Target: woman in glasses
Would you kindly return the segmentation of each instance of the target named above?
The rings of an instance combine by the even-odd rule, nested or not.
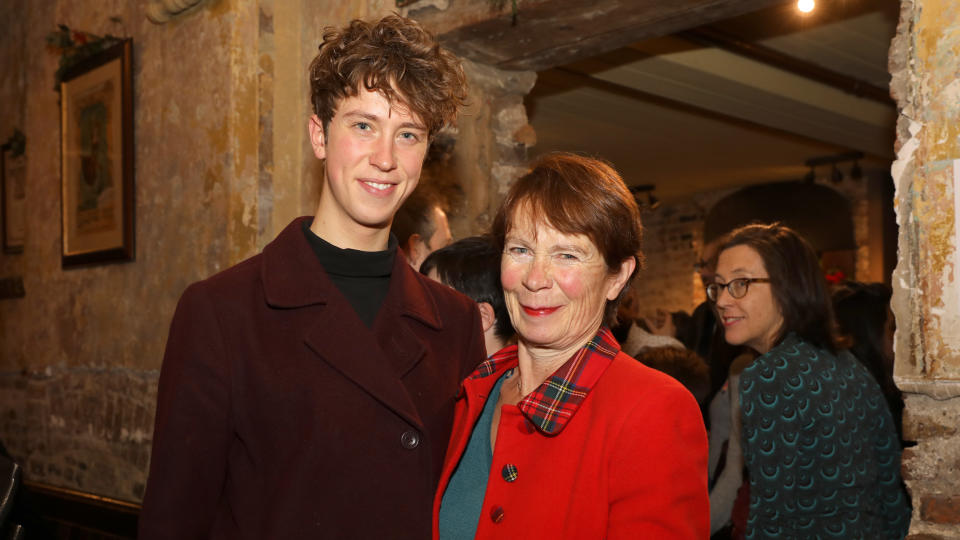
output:
[[[806,241],[787,226],[773,225],[748,225],[731,232],[721,244],[715,281],[707,287],[708,298],[715,303],[727,343],[752,347],[760,355],[741,375],[739,390],[744,461],[749,475],[750,502],[746,538],[903,538],[909,525],[910,507],[900,488],[900,447],[892,418],[880,389],[867,370],[849,353],[838,351],[833,335],[834,321],[830,300],[816,254]]]

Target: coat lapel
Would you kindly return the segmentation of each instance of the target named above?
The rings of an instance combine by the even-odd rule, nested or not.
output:
[[[395,373],[388,354],[374,336],[370,329],[363,324],[346,301],[338,303],[342,309],[335,309],[329,304],[322,309],[316,325],[306,334],[305,342],[319,357],[374,398],[418,428],[424,429],[416,408],[400,379]]]
[[[343,296],[336,289],[306,240],[302,228],[309,218],[301,218],[292,223],[264,249],[262,276],[267,303],[274,307],[290,309],[319,304],[316,321],[305,334],[305,344],[322,359],[373,397],[418,428],[424,429],[416,408],[401,379],[420,362],[426,351],[426,346],[409,325],[424,324],[437,330],[441,327],[438,309],[431,295],[400,255],[395,259],[389,290],[372,329],[366,327]]]

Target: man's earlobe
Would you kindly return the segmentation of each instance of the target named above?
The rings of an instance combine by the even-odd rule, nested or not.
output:
[[[318,116],[315,114],[310,117],[308,121],[308,128],[311,144],[313,148],[315,156],[319,159],[325,159],[325,135],[322,123]]]

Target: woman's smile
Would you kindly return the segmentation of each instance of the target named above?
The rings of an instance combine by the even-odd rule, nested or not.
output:
[[[525,305],[522,305],[524,312],[531,316],[546,316],[551,314],[558,310],[560,306],[546,307],[533,307]]]

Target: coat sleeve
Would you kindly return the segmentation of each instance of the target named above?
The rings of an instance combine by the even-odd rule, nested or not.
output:
[[[172,323],[160,375],[150,470],[139,525],[140,540],[207,538],[211,529],[225,480],[228,445],[232,435],[230,412],[230,373],[223,345],[222,333],[212,304],[201,282],[186,289],[177,307]]]
[[[643,389],[644,398],[630,413],[611,454],[609,475],[611,496],[607,537],[611,540],[642,538],[703,540],[708,537],[710,516],[707,477],[708,443],[700,409],[692,395],[678,383],[672,380],[653,389]]]

